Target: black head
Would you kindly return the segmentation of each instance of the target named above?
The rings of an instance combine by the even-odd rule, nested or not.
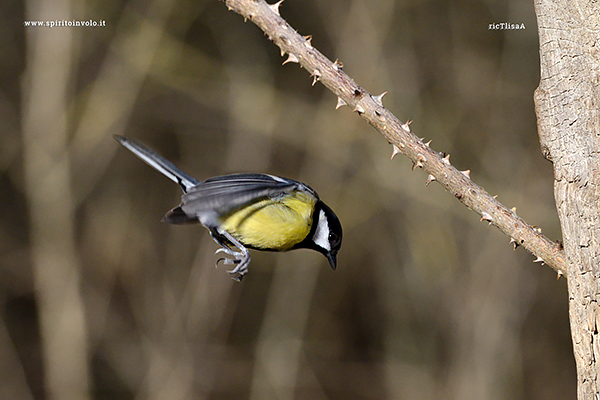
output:
[[[338,218],[331,208],[329,208],[326,204],[319,200],[316,205],[313,217],[313,223],[312,236],[307,238],[308,242],[306,247],[316,250],[323,254],[328,260],[333,270],[336,270],[337,254],[341,246],[342,238],[342,227]]]

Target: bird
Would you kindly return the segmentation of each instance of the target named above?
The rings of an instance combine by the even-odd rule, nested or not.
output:
[[[342,226],[335,212],[320,199],[316,191],[306,184],[295,180],[262,173],[237,173],[209,178],[203,181],[196,179],[182,171],[173,163],[134,140],[115,134],[114,139],[146,163],[179,185],[183,191],[181,203],[166,213],[162,221],[173,224],[199,223],[207,229],[211,237],[220,247],[214,254],[223,253],[227,256],[217,259],[216,266],[221,262],[235,267],[227,271],[235,281],[241,281],[248,272],[251,259],[249,249],[281,252],[303,248],[317,251],[326,257],[332,269],[336,270],[338,253],[342,242]]]

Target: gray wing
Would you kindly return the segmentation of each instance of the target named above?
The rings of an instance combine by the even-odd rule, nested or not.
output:
[[[246,206],[268,198],[272,198],[292,193],[296,191],[302,191],[318,200],[318,195],[312,188],[298,181],[265,174],[234,174],[211,178],[190,189],[182,197],[182,204],[166,214],[164,221],[178,224],[182,223],[199,222],[210,228],[217,226],[223,218]]]

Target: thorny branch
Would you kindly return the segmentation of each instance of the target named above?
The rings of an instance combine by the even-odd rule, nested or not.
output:
[[[426,184],[437,181],[460,201],[481,216],[481,220],[494,225],[511,238],[510,242],[517,246],[521,245],[536,256],[535,262],[543,262],[553,268],[560,276],[566,274],[564,253],[560,244],[553,242],[542,234],[540,229],[530,225],[517,215],[515,209],[509,209],[470,179],[470,170],[460,171],[450,164],[449,154],[435,152],[430,147],[430,142],[425,143],[410,130],[410,120],[403,124],[399,119],[383,106],[382,101],[385,92],[377,96],[373,96],[353,81],[342,69],[342,64],[336,60],[332,62],[311,45],[311,36],[301,36],[279,15],[279,7],[283,1],[269,5],[263,0],[221,0],[233,11],[252,21],[280,48],[282,56],[287,54],[287,58],[283,63],[298,63],[309,72],[313,80],[312,84],[320,82],[338,97],[336,108],[347,105],[355,112],[380,132],[393,147],[392,159],[396,154],[403,154],[413,161],[413,168],[422,168],[428,175]]]

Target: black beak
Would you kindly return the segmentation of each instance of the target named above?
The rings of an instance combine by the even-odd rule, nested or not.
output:
[[[336,254],[329,252],[326,255],[327,258],[333,270],[336,270],[337,263],[337,259]]]

